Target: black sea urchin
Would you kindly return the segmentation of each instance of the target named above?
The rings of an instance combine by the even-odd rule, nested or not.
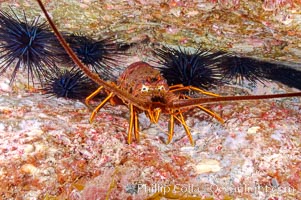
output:
[[[16,75],[20,69],[27,71],[28,77],[28,85],[30,82],[34,85],[34,79],[36,76],[42,85],[46,69],[50,69],[54,67],[54,63],[58,58],[58,54],[60,47],[56,38],[50,30],[45,22],[40,23],[38,17],[30,22],[27,19],[25,13],[23,22],[13,10],[11,14],[0,10],[0,52],[1,50],[0,59],[0,75],[4,73],[8,68],[13,67],[13,71],[10,77],[10,83],[14,82]]]
[[[119,74],[115,72],[121,72],[120,68],[118,66],[118,62],[122,59],[120,59],[123,54],[123,50],[117,43],[110,39],[96,40],[92,38],[86,36],[80,35],[73,34],[65,36],[66,40],[69,44],[72,49],[77,55],[82,62],[95,72],[102,78],[106,80],[115,80]],[[70,58],[66,55],[68,59]]]
[[[265,79],[265,74],[263,70],[264,67],[269,67],[271,66],[266,66],[270,63],[266,63],[265,62],[265,66],[263,66],[264,63],[262,61],[252,58],[246,57],[242,57],[235,55],[228,55],[223,57],[223,60],[220,64],[221,72],[223,76],[224,81],[228,82],[232,80],[237,83],[241,84],[244,80],[247,80],[254,83],[257,81],[261,81]]]
[[[293,87],[301,89],[301,71],[294,69],[289,66],[276,63],[269,62],[248,57],[242,57],[234,55],[230,56],[225,56],[219,66],[220,66],[224,81],[228,81],[233,80],[239,83],[241,83],[245,80],[255,83],[258,81],[261,82],[266,80],[270,80],[279,82],[289,86],[289,87]]]
[[[46,82],[43,89],[44,89],[45,93],[51,96],[62,97],[72,99],[83,99],[90,95],[90,94],[98,88],[97,84],[87,77],[85,75],[81,70],[74,67],[75,68],[67,69],[61,69],[57,68],[50,73],[46,77]]]
[[[262,63],[262,70],[264,75],[263,76],[267,79],[279,82],[284,84],[290,87],[293,87],[298,89],[301,90],[301,71],[296,69],[294,69],[290,66],[280,64],[272,63],[264,63],[266,62]]]
[[[221,57],[226,53],[222,52],[210,52],[206,50],[199,49],[192,53],[187,50],[184,50],[180,48],[176,49],[168,47],[161,48],[155,49],[155,53],[160,61],[159,60],[160,67],[158,67],[162,74],[166,79],[169,85],[183,84],[185,86],[189,85],[205,89],[207,89],[220,83],[221,76],[219,68],[217,67],[220,62]]]

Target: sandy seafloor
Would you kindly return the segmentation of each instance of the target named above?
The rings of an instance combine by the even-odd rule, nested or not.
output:
[[[195,147],[191,146],[183,128],[177,124],[175,131],[175,135],[171,144],[165,145],[168,127],[168,116],[161,116],[158,124],[151,125],[143,113],[139,117],[141,128],[141,143],[126,144],[129,112],[125,106],[114,107],[108,104],[98,113],[92,125],[88,121],[91,111],[80,101],[69,100],[42,95],[38,90],[25,90],[26,74],[20,73],[13,88],[8,85],[9,72],[0,79],[0,199],[7,199],[121,199],[155,199],[154,194],[177,199],[239,199],[277,200],[286,199],[301,199],[301,107],[300,98],[286,98],[274,100],[262,100],[211,104],[206,106],[220,115],[227,121],[223,125],[203,112],[196,109],[184,114],[195,141]],[[259,83],[255,86],[247,82],[242,86],[230,85],[212,91],[222,95],[267,94],[299,91],[278,83],[272,82]],[[294,53],[282,60],[298,62],[298,54],[295,47]],[[138,56],[130,56],[123,66],[142,58]],[[28,5],[27,1],[22,1],[22,5]],[[98,105],[95,100],[92,105]],[[144,4],[141,0],[137,4]]]

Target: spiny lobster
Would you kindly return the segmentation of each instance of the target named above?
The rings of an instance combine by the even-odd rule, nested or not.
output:
[[[90,118],[90,123],[94,118],[96,113],[109,101],[114,104],[123,104],[129,107],[130,111],[130,116],[128,134],[128,143],[132,143],[132,133],[134,132],[135,139],[139,141],[139,129],[138,114],[142,112],[146,113],[152,123],[157,123],[161,112],[170,115],[168,143],[172,140],[174,129],[175,119],[182,124],[190,141],[191,145],[195,145],[188,126],[185,121],[182,113],[196,107],[211,115],[219,121],[223,123],[223,119],[215,113],[203,107],[202,104],[226,101],[230,101],[253,100],[301,96],[301,92],[280,94],[245,96],[220,96],[216,94],[202,90],[196,87],[179,85],[168,86],[166,81],[161,75],[159,71],[148,64],[143,62],[137,62],[132,64],[125,70],[116,83],[112,82],[107,82],[99,78],[97,74],[93,73],[84,65],[70,48],[67,43],[54,24],[42,3],[41,0],[37,0],[49,23],[61,44],[77,66],[89,77],[98,84],[101,86],[86,99],[86,104],[103,89],[108,93],[107,97],[94,109]],[[205,98],[192,98],[186,95],[182,91],[191,91],[191,90],[210,96]]]

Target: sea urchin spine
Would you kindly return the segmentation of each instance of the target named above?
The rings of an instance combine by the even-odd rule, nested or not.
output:
[[[96,40],[90,37],[76,34],[65,34],[65,38],[68,43],[72,49],[77,55],[81,61],[93,71],[99,75],[102,78],[106,80],[115,80],[121,71],[118,65],[121,60],[121,58],[124,54],[123,50],[113,39],[108,39]],[[72,63],[72,62],[67,54],[65,54],[65,58],[67,58],[68,62]]]
[[[21,20],[13,10],[12,15],[4,11],[0,11],[0,49],[1,53],[0,58],[0,75],[4,73],[9,67],[14,67],[10,80],[10,83],[14,82],[18,71],[22,68],[27,71],[28,77],[28,85],[31,81],[34,85],[34,79],[36,76],[42,85],[43,83],[43,78],[46,72],[45,68],[52,69],[56,60],[57,60],[60,47],[56,38],[53,33],[49,30],[48,25],[44,22],[40,23],[38,17],[30,22],[27,19],[24,12],[24,21]]]
[[[242,84],[244,80],[247,80],[254,83],[257,81],[261,81],[265,79],[264,72],[262,66],[262,61],[247,57],[243,57],[235,55],[226,55],[228,56],[224,56],[223,60],[220,65],[221,71],[223,75],[223,80],[226,82],[234,81],[236,83]],[[264,66],[267,67],[271,67],[269,66]]]
[[[278,63],[269,62],[253,58],[247,57],[243,57],[236,55],[226,55],[223,60],[220,64],[221,71],[223,75],[223,80],[226,82],[233,80],[237,83],[241,84],[245,79],[253,83],[266,81],[269,80],[276,81],[284,84],[290,87],[301,89],[301,71],[294,69],[289,66]]]
[[[81,70],[74,67],[75,68],[69,69],[61,69],[57,68],[46,76],[46,82],[43,88],[46,94],[50,95],[48,96],[53,96],[66,98],[73,99],[79,99],[81,100],[85,98],[89,95],[95,90],[97,89],[98,85],[95,83],[84,74]]]
[[[169,85],[183,84],[185,86],[193,86],[201,88],[206,89],[219,84],[222,76],[219,69],[218,65],[220,64],[222,56],[226,54],[223,52],[210,52],[201,48],[192,53],[187,50],[184,50],[180,48],[176,49],[165,46],[161,48],[155,49],[155,54],[159,60],[160,67],[158,67],[164,77],[168,82]]]

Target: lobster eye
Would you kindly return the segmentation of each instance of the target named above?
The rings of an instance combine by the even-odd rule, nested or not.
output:
[[[162,85],[157,87],[157,91],[160,91],[158,92],[163,91],[164,91],[164,86]]]
[[[149,87],[145,85],[142,85],[141,92],[148,92],[149,91]]]

